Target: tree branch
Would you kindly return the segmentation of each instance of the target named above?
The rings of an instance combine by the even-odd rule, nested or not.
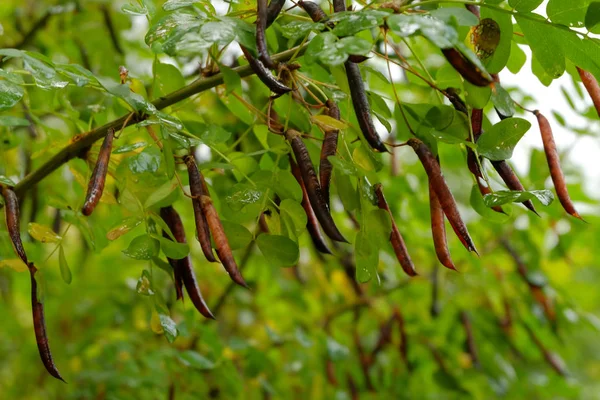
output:
[[[53,156],[36,170],[27,176],[15,186],[14,190],[17,196],[21,196],[47,176],[69,160],[78,156],[84,148],[91,146],[96,141],[104,137],[109,129],[119,130],[124,127],[140,122],[148,117],[143,115],[128,119],[129,115],[125,115],[115,120],[81,135],[75,140]],[[224,83],[223,75],[221,73],[205,78],[200,78],[186,86],[165,96],[156,99],[151,103],[159,110],[163,109],[199,93],[213,88]],[[307,45],[302,45],[277,54],[272,57],[274,61],[282,62],[290,60],[293,56],[301,56],[306,49]],[[248,64],[232,69],[242,78],[255,74]]]

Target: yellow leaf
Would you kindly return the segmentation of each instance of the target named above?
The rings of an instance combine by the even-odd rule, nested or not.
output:
[[[313,121],[320,126],[325,130],[342,130],[347,128],[347,124],[343,122],[329,116],[325,115],[317,115],[312,117]]]
[[[35,239],[43,243],[57,243],[61,241],[62,237],[56,233],[49,227],[36,223],[29,223],[28,227],[28,231],[31,236]]]
[[[75,169],[71,167],[69,169],[70,171],[73,175],[77,183],[79,183],[82,187],[86,188],[87,186],[87,182],[83,175],[81,174]]]
[[[108,190],[104,190],[102,196],[100,200],[100,202],[107,204],[118,204],[116,199],[113,194],[109,191]]]
[[[160,322],[160,318],[156,310],[152,310],[151,324],[151,328],[154,333],[158,334],[162,334],[164,331]]]
[[[1,260],[0,263],[0,267],[7,267],[12,269],[16,271],[17,272],[23,272],[28,271],[28,268],[26,264],[20,259],[10,259],[8,260]]]

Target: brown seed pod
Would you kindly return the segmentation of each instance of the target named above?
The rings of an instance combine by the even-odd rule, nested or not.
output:
[[[447,268],[453,270],[457,270],[451,258],[447,243],[444,214],[441,205],[431,184],[429,184],[429,192],[430,206],[431,222],[432,236],[437,257],[441,264]]]
[[[96,164],[89,182],[85,201],[82,209],[82,213],[87,216],[91,215],[91,214],[97,205],[102,195],[104,189],[112,147],[114,136],[114,129],[109,129],[105,137],[100,150]]]
[[[280,13],[283,8],[285,4],[286,0],[271,0],[267,8],[266,27],[267,28],[274,22]]]
[[[536,115],[540,129],[546,157],[550,172],[551,177],[555,187],[559,201],[567,213],[579,219],[583,219],[576,210],[569,195],[564,175],[560,165],[560,161],[550,124],[548,120],[537,109],[533,112]]]
[[[345,0],[333,0],[333,4],[334,12],[339,12],[346,11],[346,5]]]
[[[317,4],[311,1],[305,1],[299,0],[298,4],[309,16],[314,22],[318,22],[322,20],[327,18],[327,16],[321,7]]]
[[[422,164],[429,178],[431,184],[446,216],[456,234],[467,250],[477,253],[475,246],[461,217],[453,195],[447,185],[444,178],[439,164],[436,159],[427,146],[420,139],[412,138],[407,142],[414,150]]]
[[[183,299],[182,284],[184,285],[189,296],[196,309],[206,318],[216,319],[208,307],[200,291],[193,268],[190,256],[188,254],[185,258],[176,260],[168,258],[169,263],[173,267],[177,293],[177,298]],[[177,212],[172,206],[161,208],[160,213],[162,218],[166,223],[178,243],[187,243],[184,227],[181,218]],[[167,233],[163,231],[163,236],[170,239]]]
[[[490,76],[485,74],[473,63],[469,60],[460,52],[454,48],[448,48],[446,49],[442,49],[442,52],[448,61],[465,80],[476,86],[484,87],[489,85],[493,82]]]
[[[521,183],[519,179],[510,165],[505,161],[491,161],[492,165],[497,172],[510,190],[517,191],[525,191],[524,187]],[[539,216],[532,201],[531,200],[527,200],[521,203],[527,208]]]
[[[5,216],[7,228],[14,250],[21,260],[26,264],[28,264],[28,260],[21,240],[20,232],[19,203],[18,199],[14,191],[10,188],[2,184],[2,192],[5,202]]]
[[[291,88],[285,85],[274,77],[269,69],[258,59],[254,58],[250,52],[243,46],[240,45],[240,47],[251,68],[259,79],[273,92],[279,95],[291,92],[292,90]]]
[[[257,0],[257,9],[256,32],[256,46],[258,54],[258,58],[263,64],[263,65],[269,69],[275,69],[276,65],[271,58],[268,51],[266,36],[267,22],[267,9],[268,7],[267,0]]]
[[[335,129],[325,131],[320,156],[320,168],[319,166],[320,182],[323,195],[328,206],[330,205],[330,185],[333,166],[328,159],[329,156],[333,156],[336,154],[338,141],[339,130]],[[328,108],[327,115],[332,118],[340,121],[340,113],[339,109],[334,101],[329,98],[326,103]]]
[[[333,240],[343,242],[347,242],[338,229],[331,215],[322,193],[320,184],[318,180],[311,160],[307,150],[301,139],[301,133],[292,129],[288,129],[285,133],[285,137],[290,143],[302,176],[302,180],[306,188],[311,205],[325,233]]]
[[[600,117],[600,86],[594,75],[578,67],[577,68],[578,72],[583,83],[586,89],[592,100],[598,114]]]
[[[291,167],[291,171],[302,190],[303,196],[301,204],[305,211],[307,218],[307,229],[311,237],[311,239],[315,247],[319,252],[327,254],[332,254],[331,250],[328,247],[319,227],[318,220],[313,209],[312,208],[306,188],[302,179],[301,170],[290,154],[289,159]]]
[[[412,276],[418,275],[409,254],[402,236],[399,231],[388,204],[383,193],[382,184],[375,184],[374,189],[377,199],[379,208],[387,211],[390,217],[392,225],[392,230],[390,236],[390,242],[391,242],[396,256],[403,270],[407,275]]]
[[[37,282],[35,276],[37,269],[31,262],[28,266],[30,274],[31,286],[32,311],[34,328],[38,350],[43,364],[50,375],[66,383],[59,372],[53,360],[49,345],[47,336],[43,305],[39,300],[37,296]]]
[[[372,121],[371,110],[366,93],[359,67],[354,63],[350,61],[345,61],[345,67],[352,101],[358,123],[364,137],[372,148],[380,152],[386,152],[388,151],[385,145],[381,140]]]
[[[206,194],[201,196],[201,205],[216,246],[217,255],[223,266],[233,281],[239,285],[248,288],[248,286],[245,281],[239,270],[222,225],[211,198]]]
[[[191,155],[186,155],[184,161],[188,170],[190,188],[197,232],[197,238],[201,246],[204,255],[209,262],[216,262],[212,249],[210,238],[210,233],[206,215],[205,215],[201,206],[200,196],[205,195],[203,188],[203,179],[197,167],[194,157]]]

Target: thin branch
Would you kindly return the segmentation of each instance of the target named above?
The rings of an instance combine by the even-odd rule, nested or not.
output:
[[[14,189],[17,196],[21,196],[39,182],[66,162],[78,156],[81,152],[106,135],[109,129],[117,130],[147,119],[148,115],[138,115],[128,120],[129,113],[102,126],[80,135],[78,139],[68,145],[17,184]],[[190,97],[213,88],[224,83],[223,75],[220,73],[210,77],[198,79],[188,85],[165,96],[159,97],[151,103],[159,110],[163,109]],[[304,45],[287,50],[272,57],[274,61],[281,62],[287,61],[296,56],[301,56],[308,46]],[[249,65],[245,65],[233,69],[242,79],[254,74]]]

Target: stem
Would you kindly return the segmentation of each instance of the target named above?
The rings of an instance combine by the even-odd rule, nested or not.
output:
[[[21,196],[39,182],[66,162],[78,156],[81,152],[106,135],[109,129],[117,130],[147,119],[148,115],[138,115],[128,120],[128,114],[86,133],[81,135],[80,139],[66,146],[37,169],[26,177],[15,186],[14,190],[17,196]],[[159,111],[199,93],[206,91],[224,83],[223,75],[220,73],[210,77],[198,79],[188,85],[165,96],[161,96],[152,102]],[[298,47],[287,50],[272,57],[274,61],[286,61],[295,56],[299,56],[303,54],[307,46]],[[254,74],[249,65],[245,65],[233,69],[242,79]]]

